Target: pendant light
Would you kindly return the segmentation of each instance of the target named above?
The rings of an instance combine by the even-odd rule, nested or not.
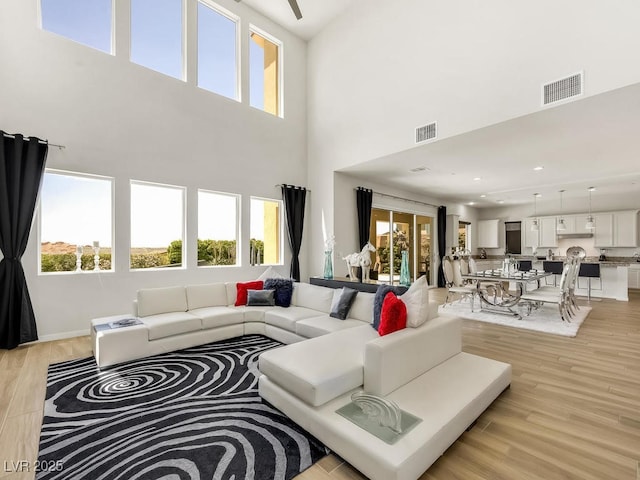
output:
[[[539,195],[538,193],[534,193],[534,218],[531,226],[531,230],[534,231],[539,231],[539,226],[537,216],[537,198]]]
[[[595,187],[590,187],[588,188],[589,196],[589,213],[585,227],[586,229],[590,229],[591,230],[595,228],[595,223],[593,217],[591,213],[591,191],[595,191]]]
[[[560,195],[560,217],[558,221],[556,229],[558,230],[556,231],[564,231],[566,230],[566,226],[562,214],[563,213],[562,208],[562,198],[563,192],[566,190],[561,190],[559,191]]]

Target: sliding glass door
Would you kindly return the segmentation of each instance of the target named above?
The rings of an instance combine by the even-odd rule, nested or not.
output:
[[[432,258],[434,235],[434,218],[428,216],[377,208],[373,208],[371,218],[370,241],[376,248],[375,260],[372,259],[372,268],[377,272],[379,281],[387,283],[398,283],[400,273],[402,251],[408,251],[410,278],[414,281],[421,276],[426,275],[429,283],[433,285]]]

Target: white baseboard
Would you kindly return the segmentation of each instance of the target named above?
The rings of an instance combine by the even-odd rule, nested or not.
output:
[[[90,329],[80,330],[47,335],[39,336],[39,339],[35,342],[30,343],[36,343],[52,341],[66,339],[70,338],[90,335]]]

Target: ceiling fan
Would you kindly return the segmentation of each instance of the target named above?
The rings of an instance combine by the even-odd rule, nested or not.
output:
[[[297,2],[297,0],[288,0],[290,6],[297,19],[299,20],[302,18],[302,14]],[[242,0],[235,0],[236,2],[240,2]]]

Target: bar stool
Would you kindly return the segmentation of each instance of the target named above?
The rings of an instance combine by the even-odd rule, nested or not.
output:
[[[600,278],[600,264],[594,263],[581,263],[579,271],[579,277],[586,277],[588,280],[588,294],[587,298],[590,303],[591,301],[592,278]]]
[[[518,263],[518,271],[528,272],[533,269],[532,268],[532,261],[530,260],[519,260]]]
[[[556,275],[560,275],[563,273],[563,269],[564,263],[561,261],[543,261],[543,269],[546,273],[550,273],[554,274],[553,287],[557,286]]]

